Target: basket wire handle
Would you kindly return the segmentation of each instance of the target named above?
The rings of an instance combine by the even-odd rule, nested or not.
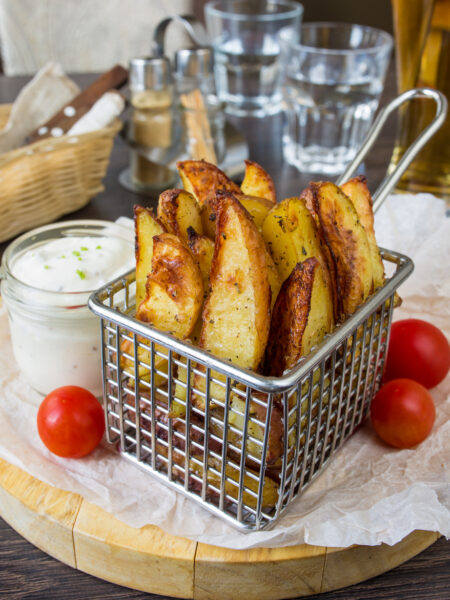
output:
[[[152,51],[154,56],[164,56],[164,50],[165,34],[169,25],[173,22],[179,23],[183,27],[193,43],[200,47],[208,46],[209,42],[203,25],[192,15],[186,14],[184,15],[176,15],[163,19],[157,26],[154,31],[152,43]]]
[[[436,113],[431,123],[421,132],[404,154],[391,174],[387,175],[373,195],[373,207],[374,213],[378,210],[390,192],[395,186],[411,162],[422,148],[443,124],[447,115],[448,103],[444,94],[437,90],[430,88],[414,88],[399,95],[380,111],[368,133],[363,144],[353,160],[336,182],[338,186],[348,180],[354,173],[377,138],[379,133],[389,116],[401,105],[415,98],[432,98],[436,104]]]

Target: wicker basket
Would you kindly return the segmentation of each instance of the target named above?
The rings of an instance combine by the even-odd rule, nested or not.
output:
[[[91,198],[103,190],[102,179],[106,172],[115,134],[121,129],[121,122],[117,119],[108,127],[97,131],[76,136],[65,136],[43,140],[8,152],[0,156],[0,241],[6,240],[22,232],[53,221],[65,214],[78,210],[87,204]],[[0,105],[0,129],[5,126],[11,109],[11,105]]]

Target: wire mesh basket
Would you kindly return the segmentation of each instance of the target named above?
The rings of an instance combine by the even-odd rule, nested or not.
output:
[[[171,335],[163,333],[135,319],[135,273],[130,273],[98,291],[90,300],[90,308],[101,317],[104,405],[108,442],[118,443],[122,455],[242,530],[259,530],[269,527],[288,506],[313,480],[336,452],[367,416],[371,400],[380,385],[389,334],[395,290],[414,268],[409,258],[383,249],[382,257],[396,269],[382,288],[293,369],[281,377],[267,377],[239,368]]]
[[[293,368],[280,377],[266,377],[224,361],[197,347],[158,330],[135,318],[135,272],[131,272],[99,290],[90,297],[89,306],[101,319],[104,408],[108,442],[117,443],[121,455],[244,532],[269,528],[288,507],[291,501],[305,490],[368,415],[371,400],[380,386],[388,343],[396,290],[413,270],[412,260],[398,253],[380,249],[387,275],[384,285]],[[436,103],[436,115],[373,195],[374,211],[379,207],[415,155],[445,120],[447,102],[442,93],[432,89],[420,88],[405,92],[380,111],[360,151],[338,181],[338,185],[350,178],[372,145],[389,115],[405,102],[417,97],[430,97]]]

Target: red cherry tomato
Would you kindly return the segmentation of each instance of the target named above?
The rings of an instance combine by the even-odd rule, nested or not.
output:
[[[371,408],[371,418],[373,426],[378,435],[388,444],[398,448],[409,448],[421,442],[430,434],[435,418],[435,408],[433,400],[430,394],[423,386],[416,382],[408,379],[396,379],[384,385],[372,401]]]
[[[393,323],[391,329],[390,340],[385,372],[384,381],[388,381],[399,378],[407,378],[416,381],[429,389],[435,386],[443,380],[450,368],[450,346],[446,338],[440,330],[430,323],[417,319],[405,319]]]
[[[37,417],[38,432],[42,441],[49,450],[60,457],[73,458],[80,458],[90,453],[100,442],[105,429],[103,410],[95,396],[86,389],[76,386],[64,386],[54,390],[44,398],[40,406]]]

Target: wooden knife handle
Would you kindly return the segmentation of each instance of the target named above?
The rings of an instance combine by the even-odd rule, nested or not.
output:
[[[120,65],[117,65],[103,74],[98,78],[89,86],[68,103],[49,120],[37,128],[27,139],[27,143],[32,143],[39,140],[64,134],[84,115],[103,94],[110,90],[119,88],[127,82],[128,78],[128,71]]]

